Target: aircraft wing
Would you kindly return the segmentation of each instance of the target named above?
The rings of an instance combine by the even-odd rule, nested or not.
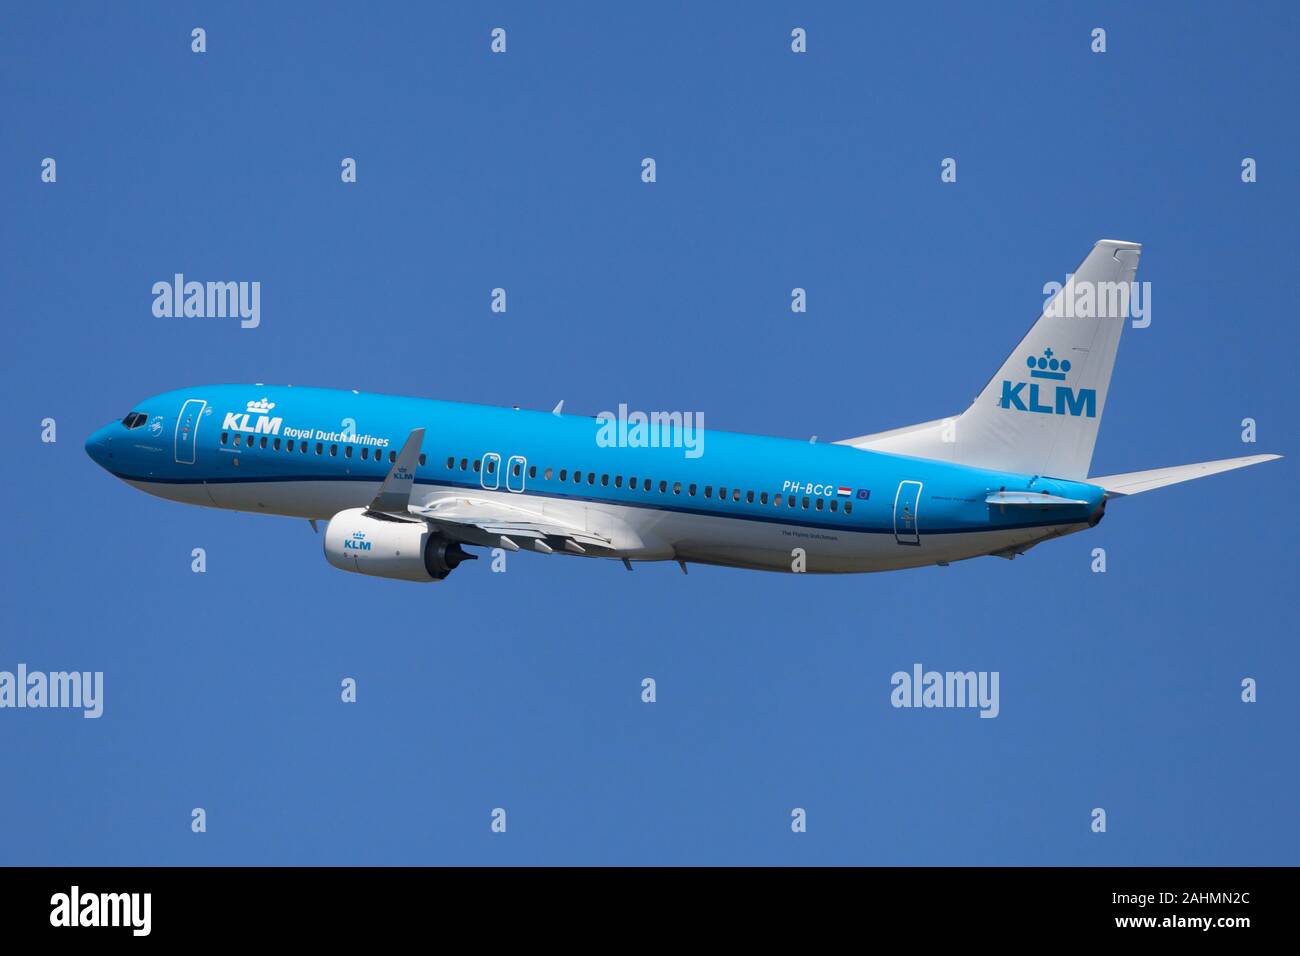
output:
[[[411,506],[410,497],[424,433],[423,427],[412,430],[367,511],[371,514],[401,521],[423,520],[434,526],[451,541],[487,547],[503,547],[513,551],[521,550],[516,539],[527,540],[535,550],[550,554],[559,549],[581,554],[587,553],[587,548],[611,549],[610,538],[554,517],[524,508],[476,497],[471,494],[442,499],[429,506]]]
[[[558,548],[583,555],[588,548],[607,549],[611,548],[611,539],[573,524],[523,508],[471,496],[458,496],[441,500],[430,506],[409,506],[409,513],[434,525],[451,540],[486,547],[502,547],[516,551],[520,549],[516,539],[529,541],[534,550],[550,553]]]
[[[1141,493],[1161,487],[1277,459],[1282,456],[1274,454],[1258,455],[1176,466],[1109,476],[1087,478],[1087,483],[1105,488],[1108,497],[1118,497]]]

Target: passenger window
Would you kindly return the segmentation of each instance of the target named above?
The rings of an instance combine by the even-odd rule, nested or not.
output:
[[[228,432],[223,432],[220,437],[220,445],[226,445],[228,441]]]
[[[567,481],[567,469],[561,469],[559,473],[559,480],[563,482],[563,481]]]
[[[582,480],[582,472],[576,469],[573,473],[573,480],[575,484],[580,484]]]
[[[797,503],[795,496],[791,495],[788,500],[788,506],[791,508],[795,508]]]
[[[615,475],[615,488],[622,488],[623,479],[622,475]]]
[[[521,465],[517,462],[515,462],[512,467],[512,476],[517,478],[521,476],[522,470]]]
[[[455,465],[455,457],[449,456],[447,460],[447,464],[446,466],[448,470],[454,469]]]
[[[397,456],[397,450],[391,450],[388,457],[390,463],[395,463]]]
[[[292,452],[295,450],[295,440],[289,439],[286,444],[287,451]]]
[[[764,505],[768,504],[769,497],[767,492],[762,492],[760,498],[760,503]]]
[[[838,499],[831,499],[830,504],[830,509],[833,513],[838,511]]]
[[[254,446],[255,436],[251,434],[247,436],[246,445],[250,448]]]
[[[783,495],[779,493],[774,496],[773,503],[775,507],[780,507],[783,503]]]
[[[754,492],[751,490],[746,492],[746,502],[750,504],[754,503]]]
[[[809,498],[805,496],[802,500],[802,509],[807,510],[809,506]]]
[[[537,468],[535,465],[529,467],[529,479],[535,479],[537,475]]]
[[[678,481],[673,483],[673,491],[674,495],[680,495],[682,488],[682,484]]]
[[[426,465],[427,459],[426,455],[423,453],[421,453],[418,459],[419,465],[422,466]]]
[[[688,495],[692,497],[696,495],[697,486],[695,484],[691,484],[688,489]]]
[[[819,497],[815,501],[815,510],[819,511],[823,510],[824,499]]]
[[[472,470],[476,473],[480,472],[481,464],[481,459],[477,459],[473,461]]]
[[[720,486],[718,490],[718,497],[720,501],[725,501],[727,497],[727,488],[724,486]]]
[[[587,478],[587,483],[590,485],[594,485],[596,476],[594,472],[589,472]]]
[[[638,483],[638,479],[634,476],[629,478],[628,484],[629,490],[636,490]]]
[[[659,485],[659,493],[665,493],[667,489],[667,484],[666,480],[660,480]]]
[[[609,482],[609,478],[608,474],[602,474],[601,479],[601,486],[608,486]]]
[[[734,489],[732,494],[732,498],[733,502],[740,502],[741,492],[739,489]]]
[[[315,452],[319,457],[323,452],[323,444],[319,442],[316,445]]]
[[[652,480],[646,477],[643,481],[643,491],[651,491]]]
[[[461,458],[459,467],[461,471],[466,471],[468,467],[468,458]]]
[[[706,485],[704,488],[704,496],[706,499],[712,497],[712,486]]]
[[[852,513],[852,503],[853,502],[849,501],[845,503],[844,507],[844,511],[847,515]]]
[[[544,472],[544,479],[548,481],[552,479],[553,471],[552,467],[547,467]]]
[[[281,447],[281,439],[277,437],[273,441],[273,449],[279,451]]]
[[[345,457],[350,459],[352,456],[353,446],[349,445],[345,447],[344,451],[345,453]]]

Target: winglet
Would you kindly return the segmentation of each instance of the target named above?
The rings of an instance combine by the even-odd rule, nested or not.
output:
[[[407,512],[425,429],[416,427],[411,432],[370,505],[368,510],[385,513],[405,514]]]

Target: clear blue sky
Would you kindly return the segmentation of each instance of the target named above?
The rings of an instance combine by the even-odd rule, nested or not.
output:
[[[1296,796],[1296,489],[1297,12],[1292,4],[945,4],[917,12],[902,4],[370,5],[52,3],[11,8],[0,41],[0,238],[3,256],[6,491],[0,668],[104,670],[105,715],[0,710],[0,864],[466,863],[1300,864]],[[541,408],[702,410],[710,427],[829,440],[943,416],[963,409],[1040,311],[1043,282],[1063,278],[1101,237],[1145,242],[1139,278],[1152,282],[1152,326],[1125,332],[1094,463],[1096,475],[1271,451],[1285,461],[1113,503],[1101,527],[1025,555],[878,576],[791,576],[515,556],[501,575],[480,561],[434,587],[363,579],[329,568],[307,523],[167,504],[114,481],[83,455],[84,436],[154,392],[212,381],[290,382]],[[891,708],[889,675],[913,665],[1001,672],[1001,716]],[[150,286],[175,274],[262,282],[262,325],[154,318]],[[343,677],[358,679],[359,703],[339,703]],[[509,31],[505,56],[487,50],[494,26]],[[508,314],[488,311],[494,286],[508,289]],[[794,26],[808,29],[808,54],[789,52]],[[342,157],[357,158],[359,182],[340,183]],[[190,833],[191,808],[207,808],[208,833]],[[489,833],[492,808],[507,808],[508,833]],[[791,808],[807,808],[808,833],[790,833]],[[1108,573],[1089,573],[1092,548],[1108,550]],[[192,27],[207,28],[208,53],[190,53]],[[1089,832],[1091,808],[1107,809],[1108,833]],[[794,286],[808,289],[807,315],[789,311]],[[640,703],[642,677],[658,680],[658,703]],[[942,158],[958,159],[958,183],[940,183]],[[1259,703],[1238,700],[1246,676],[1259,680]],[[58,419],[58,443],[39,442],[44,417]],[[190,573],[193,547],[207,549],[208,573]],[[1106,54],[1089,52],[1094,26],[1108,30]],[[657,159],[658,183],[639,181],[644,156]],[[1259,443],[1241,443],[1242,418],[1257,420]],[[1258,159],[1258,183],[1240,182],[1245,156]],[[57,184],[39,181],[45,156],[57,159]]]

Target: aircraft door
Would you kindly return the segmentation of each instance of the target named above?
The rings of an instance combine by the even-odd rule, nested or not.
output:
[[[184,402],[178,417],[174,435],[174,461],[179,464],[194,464],[196,460],[196,448],[197,430],[207,404],[205,400],[189,399]]]
[[[897,543],[904,545],[919,545],[919,529],[918,518],[919,498],[923,483],[916,481],[906,480],[899,483],[894,506],[894,531]]]

